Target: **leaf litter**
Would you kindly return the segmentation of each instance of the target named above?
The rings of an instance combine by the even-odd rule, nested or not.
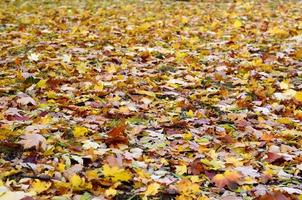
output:
[[[0,200],[11,200],[51,199],[56,200],[153,199],[200,199],[247,199],[279,200],[302,199],[302,125],[302,47],[302,1],[135,1],[76,1],[0,1],[0,68]]]

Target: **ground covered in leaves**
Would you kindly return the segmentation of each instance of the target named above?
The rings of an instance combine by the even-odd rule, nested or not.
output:
[[[302,1],[241,1],[229,3],[214,1],[199,2],[171,1],[17,1],[0,1],[0,16],[0,196],[0,200],[14,200],[49,199],[56,200],[151,199],[206,200],[210,199],[237,200],[243,199],[276,200],[302,199],[302,17]]]

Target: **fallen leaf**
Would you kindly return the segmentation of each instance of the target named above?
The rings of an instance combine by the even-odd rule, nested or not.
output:
[[[278,191],[274,192],[268,193],[263,196],[259,198],[256,199],[258,200],[290,200],[292,199],[288,197],[282,193]]]
[[[41,55],[34,53],[32,53],[28,55],[28,59],[31,61],[38,61],[39,60],[39,56]]]
[[[149,185],[148,186],[145,192],[144,191],[144,196],[153,196],[157,194],[160,187],[160,184],[156,183],[153,183]]]
[[[102,171],[105,177],[109,178],[110,179],[114,182],[121,181],[128,181],[132,178],[132,174],[128,171],[122,168],[116,167],[110,167],[110,166],[106,164],[104,165],[103,166]]]
[[[176,185],[177,190],[182,194],[190,196],[190,195],[199,193],[201,190],[200,191],[200,187],[197,183],[193,183],[188,179],[183,179],[179,181]]]
[[[37,180],[34,181],[31,186],[32,187],[32,191],[33,191],[39,194],[40,193],[41,193],[47,190],[51,187],[52,183],[50,182],[41,181],[37,179]]]
[[[21,141],[20,139],[19,144],[23,145],[24,148],[27,149],[34,147],[38,150],[41,148],[41,149],[45,150],[47,145],[46,139],[42,136],[42,135],[33,133],[31,134],[25,134],[21,136]]]
[[[74,126],[73,133],[74,137],[78,138],[79,137],[85,136],[88,132],[88,129],[86,127],[76,126],[75,128]]]
[[[239,172],[233,171],[228,170],[223,173],[225,174],[218,174],[213,177],[212,180],[215,184],[218,187],[222,188],[226,186],[228,186],[233,183],[237,183],[242,177],[243,176],[238,173]]]
[[[73,188],[78,188],[84,184],[84,180],[78,175],[74,174],[74,175],[70,177],[70,182]]]
[[[187,173],[187,166],[185,165],[178,165],[180,166],[176,166],[176,174],[178,175],[182,175],[186,173]]]
[[[124,134],[126,127],[125,123],[124,122],[122,123],[118,126],[114,128],[110,131],[109,131],[107,135],[108,135],[108,138],[104,141],[108,144],[120,144],[120,143],[124,144],[128,144],[128,139]]]
[[[113,197],[117,195],[117,190],[113,189],[114,188],[110,188],[105,191],[105,195],[108,197]]]

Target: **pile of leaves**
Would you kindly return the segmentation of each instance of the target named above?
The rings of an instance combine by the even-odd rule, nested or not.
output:
[[[149,199],[206,200],[210,199],[235,200],[245,199],[272,200],[302,199],[302,5],[301,1],[274,1],[266,0],[244,1],[203,1],[199,2],[119,0],[109,1],[13,0],[15,1],[0,1],[0,200],[18,200],[47,199],[58,200]]]

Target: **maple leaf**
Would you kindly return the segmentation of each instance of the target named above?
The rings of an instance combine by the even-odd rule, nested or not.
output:
[[[290,200],[292,199],[288,197],[284,194],[278,191],[274,192],[268,193],[264,195],[259,198],[256,199],[258,200]]]
[[[73,134],[76,138],[80,137],[84,136],[86,136],[84,135],[88,133],[88,129],[86,127],[76,126],[76,128],[75,126],[73,130]]]
[[[182,175],[187,172],[187,166],[185,165],[178,165],[180,166],[176,166],[176,174],[178,175]]]
[[[217,186],[221,188],[226,187],[224,186],[228,185],[229,182],[223,174],[219,174],[215,175],[212,179],[212,180],[215,184]]]
[[[124,132],[126,128],[125,122],[122,122],[120,125],[114,128],[110,131],[109,131],[107,135],[108,135],[108,138],[104,141],[108,144],[120,144],[120,143],[124,144],[128,144],[128,139],[125,135],[124,137]]]
[[[193,175],[197,175],[201,174],[204,170],[204,167],[201,162],[200,159],[196,158],[190,165],[189,169],[189,173],[192,173]]]
[[[179,181],[176,185],[177,190],[182,194],[186,195],[190,195],[199,193],[201,190],[200,191],[200,186],[198,184],[194,183],[193,183],[188,179],[183,179]]]
[[[253,167],[251,166],[244,166],[240,167],[236,167],[235,170],[238,171],[244,175],[247,176],[254,177],[252,178],[260,177],[260,175],[257,170],[253,169]]]
[[[278,154],[279,153],[269,152],[268,151],[267,159],[266,159],[268,162],[273,163],[277,161],[283,160],[283,156]]]
[[[32,198],[30,197],[34,195],[30,193],[26,193],[22,191],[11,191],[7,188],[3,186],[0,186],[0,199],[3,200],[20,200],[24,199],[28,197],[32,199]]]
[[[70,182],[72,186],[72,187],[77,188],[81,186],[82,184],[83,186],[84,180],[78,175],[74,174],[74,175],[70,177]]]
[[[43,79],[41,80],[36,84],[36,88],[45,88],[47,83],[47,79]]]
[[[144,196],[152,196],[157,194],[160,187],[160,184],[156,183],[153,183],[149,185],[148,186],[145,192],[144,191]]]
[[[17,103],[20,103],[22,105],[28,105],[29,104],[36,105],[36,101],[32,98],[28,96],[24,96],[20,97],[17,101]]]
[[[37,179],[37,180],[34,181],[31,186],[32,187],[32,191],[36,192],[37,193],[41,193],[47,190],[51,187],[52,183],[50,182],[41,181]]]
[[[118,191],[112,188],[110,188],[106,190],[105,193],[106,196],[108,197],[112,196],[110,197],[115,196],[116,196],[117,192]]]
[[[302,110],[301,73],[302,45],[301,20],[298,13],[302,13],[301,1],[228,1],[227,6],[221,6],[221,1],[154,1],[150,3],[143,1],[84,1],[84,4],[71,1],[55,1],[37,4],[37,0],[21,1],[0,1],[0,44],[1,48],[0,73],[0,199],[48,199],[65,200],[69,198],[84,200],[103,198],[113,199],[128,198],[138,198],[129,193],[141,195],[141,199],[172,198],[178,193],[177,200],[234,199],[275,199],[280,200],[301,198],[300,187],[285,180],[296,178],[302,168],[300,155]],[[123,122],[115,126],[111,122],[127,116],[127,125]],[[51,182],[40,179],[39,173],[45,173],[52,177]],[[46,149],[43,153],[32,150],[19,155],[24,148]],[[20,179],[18,175],[39,176],[38,180]],[[266,181],[273,181],[274,186],[268,186]],[[18,136],[21,144],[14,144]],[[215,188],[210,184],[204,179],[210,179]],[[25,133],[37,133],[36,137]],[[69,137],[70,127],[73,137]],[[224,186],[233,191],[225,191]]]
[[[113,182],[122,181],[128,181],[132,178],[132,174],[128,171],[122,168],[116,167],[117,166],[111,167],[110,166],[106,164],[104,165],[103,166],[102,171],[105,177],[110,178]]]
[[[235,171],[230,171],[228,170],[223,173],[225,174],[218,174],[213,177],[212,180],[215,184],[217,186],[221,188],[228,186],[232,183],[237,183],[240,179],[242,177],[239,173]]]
[[[24,148],[27,149],[34,147],[38,150],[39,148],[43,148],[41,149],[45,150],[47,145],[46,140],[42,135],[33,133],[34,134],[25,134],[21,136],[21,141],[20,139],[19,144],[23,145]]]
[[[77,71],[81,74],[83,74],[87,71],[87,67],[86,63],[80,62],[82,63],[79,63],[76,67]]]
[[[297,101],[302,102],[302,92],[300,91],[301,92],[296,92],[295,96],[294,97]]]

